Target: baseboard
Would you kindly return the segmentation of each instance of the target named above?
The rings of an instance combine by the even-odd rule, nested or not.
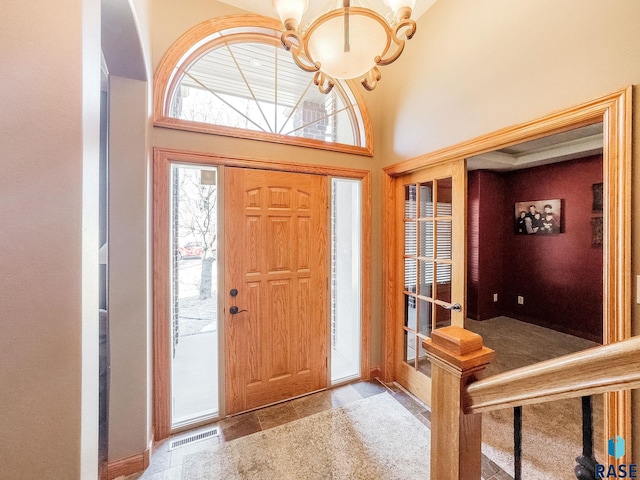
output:
[[[537,318],[529,317],[529,316],[505,313],[504,315],[510,318],[523,322],[535,325],[552,330],[588,340],[602,344],[603,340],[601,336],[596,335],[566,326],[559,325],[544,321]]]
[[[113,480],[122,476],[126,476],[146,470],[145,469],[145,452],[113,461],[108,463],[107,472],[107,476],[108,480]]]
[[[109,462],[107,466],[107,480],[113,480],[122,476],[126,476],[146,470],[149,466],[152,452],[153,440],[153,431],[152,433],[151,440],[146,450],[142,453]]]
[[[382,377],[382,373],[380,368],[378,367],[374,367],[370,369],[369,379],[381,378]]]

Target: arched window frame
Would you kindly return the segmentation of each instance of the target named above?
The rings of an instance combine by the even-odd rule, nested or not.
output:
[[[360,137],[361,146],[350,145],[282,134],[256,131],[182,119],[172,117],[169,113],[175,89],[179,86],[182,72],[186,70],[206,52],[216,47],[224,36],[223,32],[241,27],[282,31],[282,24],[277,20],[255,15],[233,15],[208,20],[197,25],[186,32],[170,47],[159,64],[154,79],[153,108],[154,126],[204,133],[257,140],[369,156],[373,156],[373,143],[372,128],[369,114],[357,85],[349,81],[339,81],[336,87],[343,89],[346,96],[353,100],[353,129]],[[251,39],[251,33],[246,33],[247,40]]]

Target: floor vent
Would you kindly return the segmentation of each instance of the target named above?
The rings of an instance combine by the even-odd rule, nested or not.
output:
[[[218,428],[215,428],[196,434],[180,439],[172,441],[170,445],[170,450],[186,445],[200,441],[205,440],[209,438],[219,436]]]

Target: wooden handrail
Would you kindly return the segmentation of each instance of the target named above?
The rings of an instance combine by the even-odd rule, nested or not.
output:
[[[423,346],[432,365],[431,460],[431,477],[440,480],[477,480],[481,478],[481,464],[482,412],[523,405],[620,390],[640,388],[640,336],[605,346],[600,346],[514,370],[481,380],[477,380],[494,355],[494,351],[484,346],[481,336],[457,326],[448,326],[432,331],[431,338],[424,341]]]
[[[485,379],[476,381],[468,385],[464,397],[464,413],[476,413],[529,404],[534,404],[568,398],[578,397],[619,390],[640,388],[640,335],[627,340],[574,353],[495,375]]]

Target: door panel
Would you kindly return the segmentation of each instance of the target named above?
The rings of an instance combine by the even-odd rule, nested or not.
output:
[[[226,168],[225,173],[225,218],[226,270],[225,275],[226,398],[227,414],[233,414],[327,387],[327,305],[327,184],[324,176],[233,168]],[[236,314],[229,313],[232,306],[237,306],[240,311]],[[231,289],[238,289],[237,297],[230,296]]]
[[[430,405],[430,364],[422,347],[422,341],[430,336],[433,329],[451,325],[464,326],[465,297],[465,264],[466,180],[464,159],[424,169],[396,179],[396,230],[399,236],[398,241],[397,258],[404,258],[398,265],[396,278],[400,279],[402,291],[397,292],[397,311],[402,313],[396,324],[396,370],[399,383]],[[460,311],[450,309],[456,304],[460,304]]]

